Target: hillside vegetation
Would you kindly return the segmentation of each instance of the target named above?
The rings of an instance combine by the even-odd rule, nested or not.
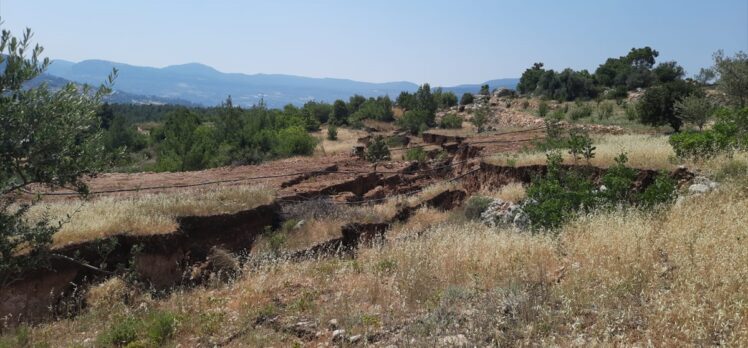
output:
[[[41,48],[30,49],[30,31],[19,40],[3,30],[0,47],[9,47],[0,88],[0,158],[0,347],[37,347],[458,346],[748,346],[748,116],[747,99],[748,56],[741,52],[730,58],[717,51],[713,67],[690,79],[676,62],[655,63],[659,53],[649,47],[632,49],[626,56],[605,60],[594,73],[566,69],[558,73],[537,62],[523,74],[517,91],[480,86],[475,93],[457,94],[425,84],[394,98],[353,96],[330,104],[316,101],[275,110],[261,102],[249,108],[236,107],[230,97],[215,108],[102,105],[118,71],[97,91],[81,90],[72,84],[53,92],[45,84],[25,89],[21,84],[42,74],[49,62],[40,58]],[[100,173],[145,170],[169,173]]]

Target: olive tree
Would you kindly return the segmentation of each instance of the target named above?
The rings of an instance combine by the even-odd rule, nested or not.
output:
[[[726,57],[721,49],[714,54],[714,65],[713,69],[718,78],[716,83],[719,90],[723,92],[727,96],[731,103],[739,107],[743,107],[748,106],[748,54],[741,52],[736,53],[734,57]]]
[[[46,262],[53,233],[59,228],[44,220],[31,222],[26,213],[38,199],[18,200],[30,187],[70,188],[81,194],[87,193],[87,188],[83,178],[97,174],[104,164],[102,140],[101,121],[97,114],[103,96],[110,92],[110,87],[116,75],[116,69],[109,77],[107,83],[94,90],[86,86],[80,87],[71,83],[56,91],[51,91],[45,83],[29,89],[27,82],[41,75],[49,65],[49,60],[39,58],[43,50],[39,45],[31,46],[32,32],[28,28],[21,37],[14,37],[9,30],[2,30],[0,37],[0,66],[4,67],[0,79],[0,286],[6,285],[15,279],[11,276],[26,268],[42,266]]]
[[[715,109],[713,103],[705,97],[693,94],[685,97],[678,101],[674,105],[676,116],[684,122],[696,125],[701,130],[706,123],[707,123]]]

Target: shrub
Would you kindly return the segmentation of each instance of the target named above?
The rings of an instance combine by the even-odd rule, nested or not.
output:
[[[581,105],[576,106],[572,109],[571,109],[568,115],[571,120],[578,120],[582,118],[590,117],[592,114],[593,110],[591,106],[587,104],[583,104]]]
[[[521,103],[521,107],[524,111],[525,110],[529,107],[530,103],[528,100],[523,100],[523,102]]]
[[[467,219],[474,220],[479,220],[480,216],[488,207],[493,200],[492,198],[481,196],[472,196],[466,202],[464,210],[464,214]]]
[[[317,140],[303,129],[299,127],[292,127],[279,130],[277,137],[278,142],[274,150],[275,153],[280,156],[286,157],[298,155],[312,155],[317,144]]]
[[[594,151],[596,148],[592,143],[592,141],[587,132],[577,129],[573,129],[570,133],[570,135],[566,145],[569,147],[569,154],[571,154],[575,164],[582,156],[586,160],[588,164],[593,157],[594,159]]]
[[[408,131],[412,134],[417,134],[424,129],[428,129],[431,120],[428,112],[419,110],[410,110],[405,112],[405,113],[398,121],[399,126],[404,130]]]
[[[329,124],[331,125],[328,125],[327,139],[333,141],[337,140],[337,127],[333,124]]]
[[[463,94],[460,100],[460,105],[466,105],[471,104],[474,102],[474,98],[473,94],[467,92]]]
[[[462,127],[462,119],[460,116],[453,114],[447,114],[441,119],[440,126],[441,128],[450,129],[457,129]]]
[[[624,110],[625,110],[626,119],[630,121],[635,121],[639,119],[639,117],[636,104],[631,103],[633,104],[627,104]]]
[[[485,105],[476,110],[470,122],[477,128],[478,132],[482,132],[484,129],[484,127],[488,120],[489,109],[488,105]]]
[[[669,141],[676,155],[681,158],[698,158],[712,155],[720,150],[724,150],[727,146],[727,139],[718,139],[715,132],[709,131],[704,132],[687,132],[677,133],[670,136]]]
[[[426,152],[421,147],[417,147],[417,148],[408,149],[405,154],[405,160],[410,161],[417,161],[422,162],[426,160],[427,156]]]
[[[603,177],[602,182],[606,189],[600,192],[600,194],[607,203],[614,205],[620,202],[632,202],[634,198],[632,195],[631,187],[636,177],[636,171],[626,166],[628,159],[625,153],[621,153],[615,160],[615,165],[611,166]]]
[[[672,202],[676,197],[676,188],[677,184],[675,180],[669,177],[669,175],[665,172],[661,172],[655,179],[653,183],[649,185],[641,195],[640,200],[640,204],[645,207],[649,207],[664,203]]]
[[[100,334],[99,339],[103,345],[125,346],[137,339],[138,325],[137,319],[129,316],[121,320],[115,320],[107,330]]]
[[[549,229],[558,228],[572,217],[582,208],[590,209],[595,206],[594,187],[591,182],[575,171],[564,172],[560,166],[562,158],[560,153],[552,152],[547,155],[547,174],[542,177],[536,178],[527,190],[528,203],[524,207],[524,211],[527,215],[533,229]]]
[[[715,109],[715,108],[711,101],[705,97],[693,95],[689,95],[678,101],[676,101],[674,105],[676,116],[686,123],[689,123],[696,126],[701,130],[711,117]]]
[[[153,313],[147,321],[147,327],[146,329],[148,337],[152,342],[158,346],[161,346],[174,335],[176,328],[176,319],[174,315],[168,312],[160,312]]]
[[[598,117],[601,119],[608,119],[613,113],[614,108],[614,104],[612,102],[608,101],[603,101],[605,102],[601,102],[598,106]]]
[[[648,88],[638,103],[637,106],[638,115],[641,123],[656,126],[669,125],[677,132],[682,125],[682,120],[675,115],[674,104],[679,100],[694,92],[695,87],[683,80],[676,80]]]
[[[269,235],[268,241],[268,246],[270,250],[273,255],[279,255],[282,250],[284,245],[286,244],[287,236],[283,231],[277,231]]]
[[[547,102],[545,101],[540,101],[538,105],[538,116],[541,117],[545,117],[547,114],[549,110],[549,107]]]
[[[373,162],[377,162],[391,159],[390,158],[390,151],[382,136],[378,135],[372,140],[367,147],[365,156],[368,161]]]
[[[544,120],[546,136],[541,140],[534,142],[535,147],[541,151],[545,151],[554,149],[565,148],[568,144],[567,140],[562,135],[563,130],[558,119],[552,118],[548,118]]]

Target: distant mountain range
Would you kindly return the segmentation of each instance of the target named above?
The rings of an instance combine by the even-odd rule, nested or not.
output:
[[[276,74],[258,74],[224,73],[205,65],[194,63],[170,66],[162,68],[143,67],[101,60],[87,60],[76,63],[63,60],[54,60],[44,75],[39,80],[47,81],[50,85],[61,84],[70,81],[98,86],[115,67],[119,70],[119,75],[115,83],[115,92],[108,101],[121,103],[190,104],[209,106],[218,105],[230,95],[234,103],[245,106],[257,104],[262,98],[269,107],[280,107],[289,103],[300,105],[310,100],[331,102],[337,99],[347,100],[352,94],[360,94],[367,97],[385,95],[395,98],[402,91],[415,91],[419,85],[409,82],[369,83],[344,79],[324,78],[314,78]],[[493,89],[500,87],[515,88],[519,79],[500,79],[485,82]],[[443,87],[460,95],[465,92],[477,92],[481,84]]]

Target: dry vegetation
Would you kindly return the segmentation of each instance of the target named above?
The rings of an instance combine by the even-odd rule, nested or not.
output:
[[[54,245],[57,246],[120,234],[157,234],[174,232],[177,226],[175,218],[181,216],[202,216],[233,213],[250,209],[273,201],[275,194],[272,190],[262,186],[233,186],[217,188],[185,190],[177,193],[147,194],[136,196],[110,196],[84,201],[70,201],[43,203],[34,206],[29,214],[32,220],[47,216],[53,224],[63,221],[62,229],[54,235]]]
[[[657,135],[628,134],[624,135],[609,135],[593,136],[593,143],[596,148],[594,157],[591,161],[592,166],[603,167],[608,167],[615,164],[614,159],[622,152],[626,153],[628,160],[628,165],[635,168],[672,170],[676,168],[678,164],[667,136]],[[546,164],[546,153],[534,151],[522,153],[515,155],[503,155],[487,158],[486,162],[499,165],[513,164],[518,166],[525,165]],[[573,163],[571,155],[566,151],[562,151],[565,163]]]
[[[175,293],[160,301],[144,293],[132,294],[125,283],[115,279],[92,291],[91,307],[74,320],[63,320],[30,329],[34,342],[53,342],[58,345],[92,342],[127,318],[146,318],[155,311],[172,313],[177,319],[175,341],[185,346],[210,345],[248,327],[230,346],[290,346],[299,339],[269,323],[263,324],[262,318],[276,318],[280,326],[310,319],[318,324],[319,342],[331,339],[325,323],[334,318],[351,334],[384,333],[381,344],[432,346],[448,335],[463,334],[474,343],[562,345],[650,345],[659,346],[714,345],[740,346],[748,343],[748,275],[744,266],[748,264],[747,193],[744,187],[729,186],[716,193],[691,198],[657,215],[632,211],[620,211],[581,217],[561,230],[557,236],[498,230],[452,218],[448,213],[423,209],[406,225],[398,227],[400,236],[421,232],[419,238],[392,238],[386,245],[364,248],[355,260],[323,259],[301,263],[279,262],[247,270],[233,283]]]
[[[298,262],[280,259],[248,264],[237,278],[227,283],[216,282],[158,297],[117,277],[88,291],[87,305],[75,319],[64,319],[40,325],[6,330],[0,341],[0,347],[13,347],[19,342],[55,346],[106,346],[113,334],[131,328],[141,346],[154,346],[151,332],[160,332],[157,318],[172,318],[164,340],[171,346],[284,346],[330,344],[333,328],[327,323],[333,319],[350,335],[361,335],[377,346],[445,346],[459,335],[475,346],[516,346],[520,345],[561,346],[748,346],[748,214],[748,154],[738,153],[688,164],[723,182],[719,190],[705,195],[687,197],[674,205],[646,212],[624,209],[581,216],[554,233],[520,233],[515,229],[495,229],[465,220],[461,212],[421,208],[405,223],[393,225],[384,243],[362,247],[354,259],[328,258]],[[153,233],[159,225],[167,233],[174,216],[228,212],[271,200],[272,192],[259,188],[248,188],[238,196],[216,192],[189,195],[194,199],[144,196],[120,202],[104,199],[86,206],[80,222],[72,221],[56,238],[90,238],[91,231],[120,232],[119,226],[134,226],[129,230]],[[402,204],[415,205],[459,184],[447,183],[427,188],[414,197],[392,199],[378,205],[321,207],[313,201],[287,213],[296,221],[305,220],[297,229],[286,230],[283,249],[294,250],[338,236],[340,225],[351,221],[378,222],[391,218]],[[637,135],[597,137],[595,165],[606,166],[624,149],[633,167],[673,169],[672,152],[664,137]],[[514,182],[494,192],[478,193],[515,202],[525,197],[525,187]],[[543,154],[522,154],[513,160],[518,164],[545,163]],[[63,204],[46,206],[59,216],[75,208]],[[268,251],[270,242],[263,236],[252,253]],[[301,340],[295,330],[300,322],[312,333]],[[109,224],[87,225],[83,221],[111,220]],[[494,158],[495,163],[506,164],[506,158]],[[152,220],[131,219],[142,214]],[[72,232],[89,231],[86,236]]]
[[[329,140],[327,137],[327,127],[318,132],[310,133],[318,139],[319,143],[315,151],[315,156],[322,156],[340,153],[349,153],[351,150],[357,143],[358,138],[366,136],[368,133],[362,130],[357,130],[346,128],[337,128],[337,140]]]

